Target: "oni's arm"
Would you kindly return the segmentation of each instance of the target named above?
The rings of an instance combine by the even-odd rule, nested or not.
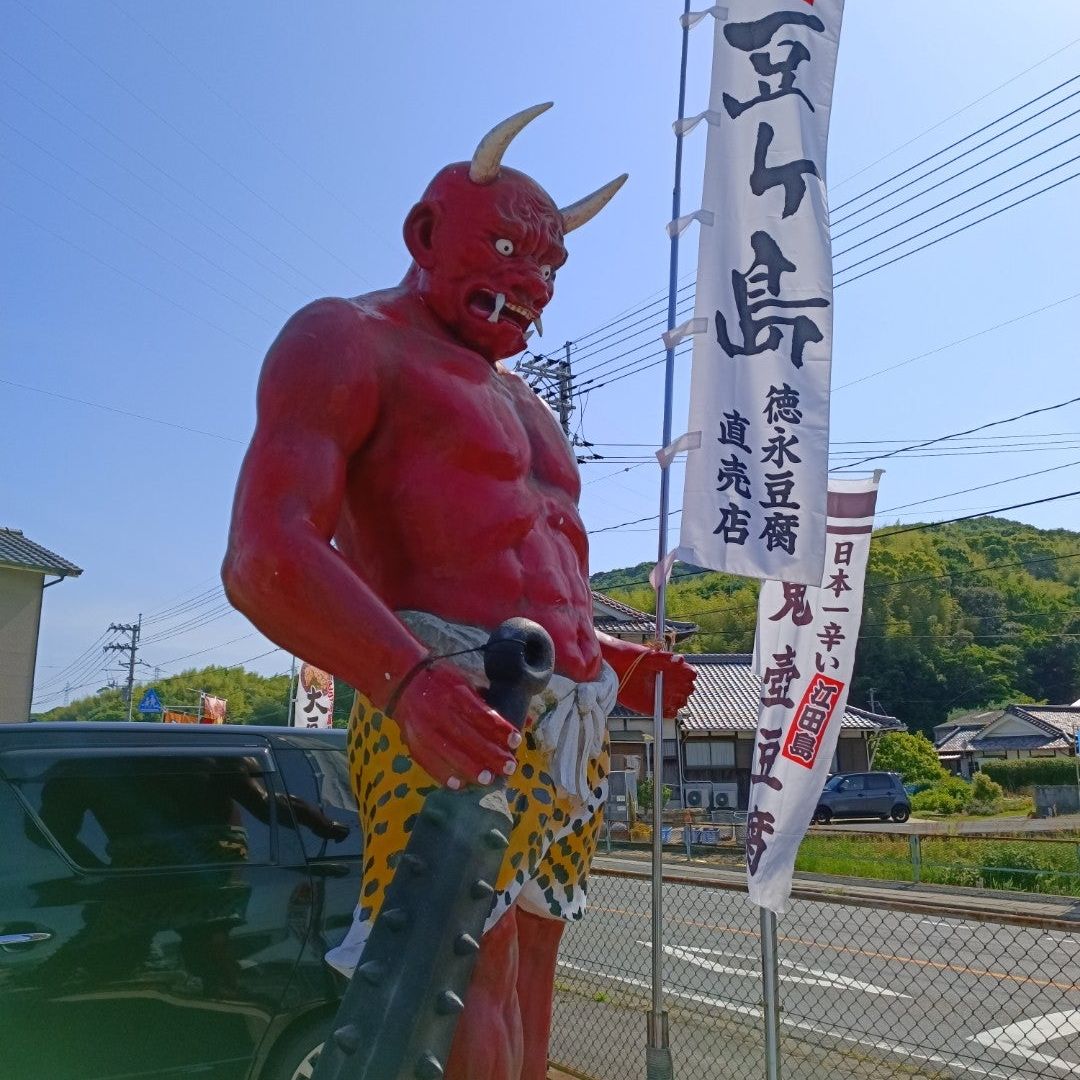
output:
[[[624,706],[644,715],[653,715],[655,708],[655,683],[658,672],[663,674],[663,712],[666,717],[674,716],[678,710],[684,707],[693,689],[696,672],[684,657],[636,643],[627,642],[598,631],[598,638],[604,658],[617,674],[620,682],[618,700]]]
[[[269,351],[259,384],[257,426],[237,484],[228,549],[221,575],[229,598],[262,632],[289,651],[334,672],[380,704],[400,679],[425,652],[331,543],[342,509],[348,460],[361,449],[376,420],[379,410],[377,361],[365,352],[367,342],[361,315],[347,301],[325,300],[309,305],[290,320]]]

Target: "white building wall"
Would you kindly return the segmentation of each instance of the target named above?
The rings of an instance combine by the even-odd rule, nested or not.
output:
[[[44,575],[31,571],[0,568],[0,723],[17,723],[28,721],[33,686],[44,579]]]

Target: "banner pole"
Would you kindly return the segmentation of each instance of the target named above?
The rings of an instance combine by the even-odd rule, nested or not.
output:
[[[779,985],[777,943],[777,920],[775,912],[760,906],[760,941],[766,1061],[766,1080],[780,1080],[779,1027]]]
[[[663,790],[663,678],[658,674],[655,687],[653,729],[654,766],[653,773],[651,909],[652,913],[652,1000],[647,1027],[646,1080],[672,1080],[674,1074],[663,995],[662,816]],[[669,465],[661,462],[657,564],[662,565],[668,556]],[[679,261],[679,235],[675,230],[670,242],[667,330],[675,328]],[[674,370],[674,348],[667,347],[665,365],[665,385],[662,448],[671,444]],[[678,121],[684,120],[689,32],[690,0],[685,0],[683,13],[678,110]],[[671,221],[678,220],[681,211],[682,134],[681,123],[675,128],[676,142]],[[657,578],[656,637],[659,642],[665,642],[666,618],[666,576],[661,570]]]

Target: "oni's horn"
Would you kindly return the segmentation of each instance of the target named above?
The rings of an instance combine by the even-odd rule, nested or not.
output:
[[[628,174],[624,173],[582,199],[560,210],[563,221],[563,232],[568,233],[588,222],[606,205],[627,180]]]
[[[469,175],[471,180],[479,184],[487,184],[493,182],[498,176],[503,155],[513,138],[529,123],[538,116],[552,107],[553,102],[546,102],[523,110],[504,120],[485,135],[475,150],[470,165]]]

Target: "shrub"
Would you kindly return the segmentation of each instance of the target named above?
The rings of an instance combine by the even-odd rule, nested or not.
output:
[[[1012,761],[993,761],[983,762],[980,767],[982,772],[1010,793],[1030,793],[1031,788],[1037,785],[1061,785],[1074,784],[1076,776],[1075,763],[1071,758],[1031,758]]]
[[[959,778],[950,777],[915,795],[911,799],[912,809],[917,812],[939,813],[946,816],[964,812],[972,802],[972,787]]]
[[[1004,792],[1002,786],[985,774],[980,772],[974,776],[971,786],[971,794],[970,811],[974,814],[983,814],[987,815],[997,813],[1002,809]]]
[[[653,779],[648,777],[637,781],[637,801],[642,812],[652,811],[653,799]],[[672,795],[672,788],[665,784],[662,788],[662,807],[667,804]]]

